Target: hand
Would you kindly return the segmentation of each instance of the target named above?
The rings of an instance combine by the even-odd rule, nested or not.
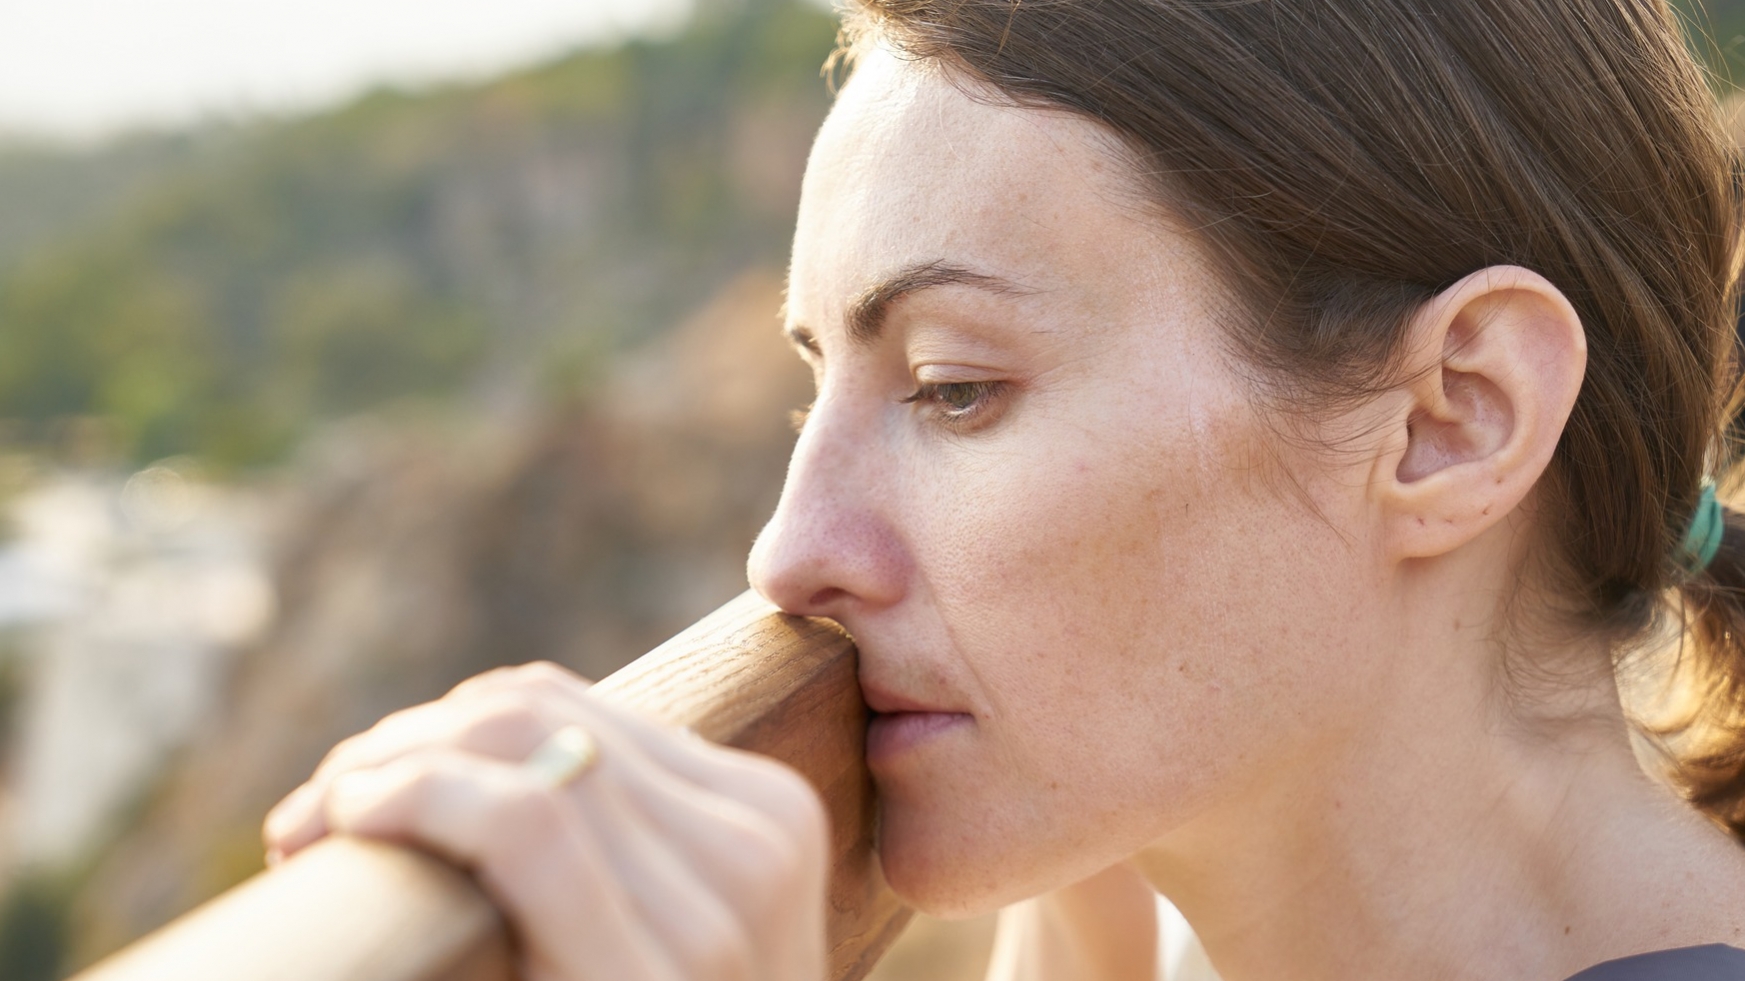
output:
[[[826,820],[820,802],[805,780],[781,764],[657,725],[588,696],[588,682],[551,664],[495,670],[463,683],[441,699],[394,714],[334,748],[309,780],[269,813],[264,834],[271,862],[281,860],[329,833],[346,833],[416,845],[471,870],[506,915],[519,940],[523,978],[535,981],[821,981],[825,968]],[[599,764],[557,789],[520,765],[554,730],[579,724],[599,743]]]

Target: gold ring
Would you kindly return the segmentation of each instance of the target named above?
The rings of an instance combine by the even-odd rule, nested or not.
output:
[[[598,742],[587,730],[577,725],[569,725],[554,732],[531,753],[521,767],[549,789],[559,789],[579,778],[597,765],[600,753]]]

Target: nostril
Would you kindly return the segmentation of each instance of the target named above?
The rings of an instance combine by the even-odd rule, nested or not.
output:
[[[808,611],[818,615],[835,605],[849,594],[844,590],[836,587],[827,587],[816,592],[809,598],[806,606]]]

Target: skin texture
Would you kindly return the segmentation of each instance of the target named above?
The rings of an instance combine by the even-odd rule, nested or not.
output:
[[[1581,322],[1555,286],[1525,268],[1482,269],[1451,287],[1411,319],[1402,380],[1365,404],[1322,415],[1279,414],[1231,360],[1225,340],[1242,313],[1195,240],[1146,205],[1124,159],[1097,125],[1069,114],[1015,108],[938,67],[867,53],[821,133],[804,181],[786,323],[818,381],[780,505],[750,558],[752,584],[788,611],[838,619],[860,643],[862,684],[875,711],[868,758],[882,796],[881,853],[888,879],[909,901],[936,914],[969,914],[1028,899],[1005,918],[998,969],[1007,980],[1143,978],[1154,949],[1149,906],[1155,888],[1183,909],[1225,979],[1561,979],[1599,961],[1651,949],[1741,938],[1745,865],[1736,846],[1643,775],[1634,761],[1602,644],[1557,636],[1513,600],[1534,541],[1534,495],[1581,387],[1586,351]],[[537,978],[817,978],[822,867],[817,804],[790,773],[608,712],[571,676],[539,668],[488,676],[345,743],[268,821],[268,845],[287,854],[334,828],[422,843],[473,867],[511,913]],[[605,765],[566,789],[539,788],[514,766],[547,733],[576,719],[603,736]]]

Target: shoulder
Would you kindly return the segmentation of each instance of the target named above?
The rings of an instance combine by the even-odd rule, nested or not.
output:
[[[1567,981],[1745,981],[1745,950],[1718,944],[1663,951],[1630,957],[1601,964],[1581,972]]]

